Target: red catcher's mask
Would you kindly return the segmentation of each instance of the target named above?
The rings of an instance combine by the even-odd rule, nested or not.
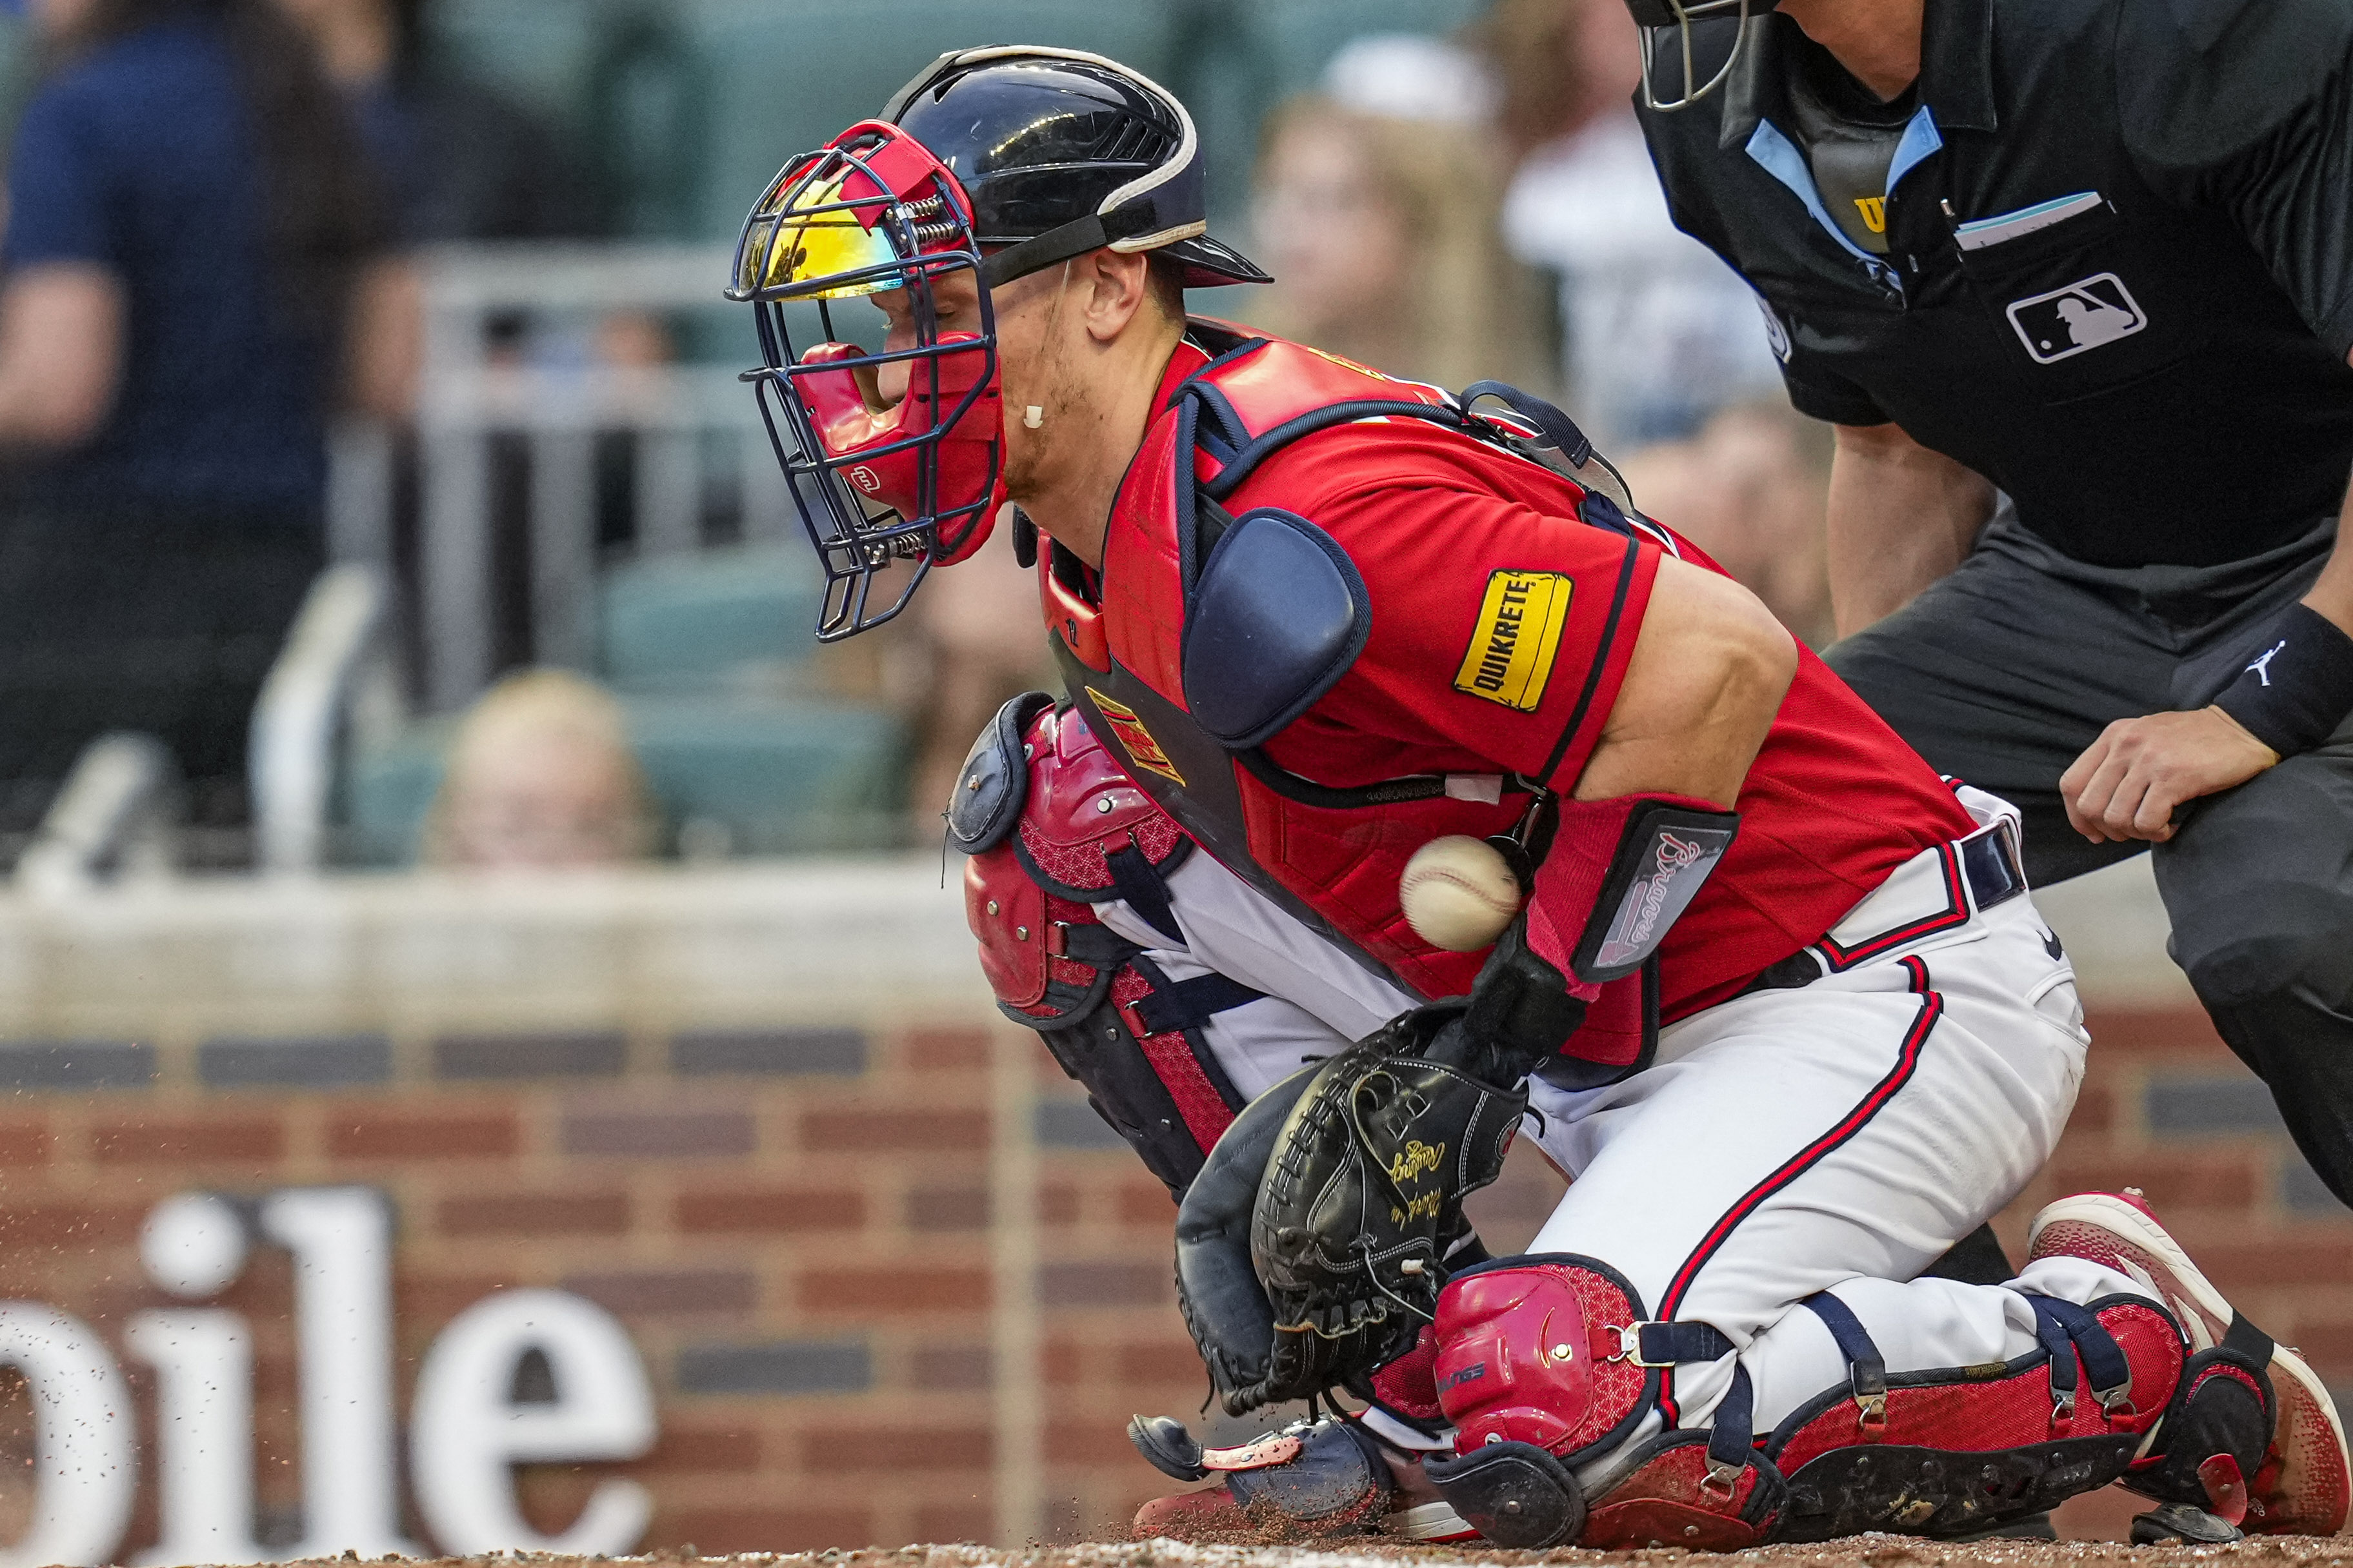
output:
[[[979,550],[1003,502],[1003,428],[997,336],[968,199],[955,177],[908,133],[884,121],[864,121],[786,164],[745,221],[728,298],[754,305],[765,365],[750,372],[769,435],[828,580],[818,637],[831,642],[891,619],[903,608],[931,566],[959,562]],[[917,335],[911,347],[871,353],[836,339],[831,302],[903,289]],[[959,270],[974,274],[982,326],[978,333],[940,331],[937,284]],[[876,390],[882,366],[904,366],[908,391],[886,406]],[[877,594],[880,575],[904,563],[903,583]],[[813,345],[796,353],[794,327]]]

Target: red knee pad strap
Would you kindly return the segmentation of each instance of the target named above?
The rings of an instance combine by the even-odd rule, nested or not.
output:
[[[1658,1374],[1627,1353],[1625,1330],[1644,1321],[1639,1297],[1629,1281],[1598,1260],[1564,1254],[1505,1259],[1461,1273],[1449,1282],[1440,1296],[1435,1324],[1437,1401],[1458,1430],[1457,1451],[1466,1454],[1491,1441],[1526,1442],[1571,1461],[1588,1449],[1619,1438],[1656,1403]]]

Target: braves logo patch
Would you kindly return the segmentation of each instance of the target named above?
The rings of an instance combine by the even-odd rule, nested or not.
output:
[[[1098,712],[1109,725],[1135,766],[1166,778],[1182,787],[1186,782],[1159,743],[1155,740],[1138,715],[1132,710],[1089,686],[1085,691]]]
[[[1657,826],[1620,902],[1593,961],[1599,968],[1617,969],[1646,960],[1663,934],[1696,895],[1734,837],[1731,829],[1683,825],[1673,826]]]
[[[1535,711],[1540,705],[1554,664],[1573,592],[1573,579],[1560,573],[1504,569],[1491,574],[1474,631],[1452,685],[1454,690],[1522,711]]]

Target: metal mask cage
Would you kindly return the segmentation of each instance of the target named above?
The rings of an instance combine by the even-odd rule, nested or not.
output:
[[[1637,8],[1642,67],[1641,95],[1646,107],[1655,111],[1672,112],[1691,107],[1720,88],[1733,71],[1747,41],[1747,23],[1753,14],[1761,15],[1772,6],[1749,0],[1648,0]],[[1692,33],[1695,23],[1736,15],[1740,27],[1722,67],[1704,83],[1697,82]],[[1657,35],[1672,28],[1676,34],[1681,54],[1682,96],[1663,101],[1655,94]],[[1662,15],[1659,20],[1649,19],[1653,12]]]
[[[944,169],[927,174],[928,194],[805,198],[860,173],[879,193],[892,190],[870,162],[885,140],[880,135],[802,154],[786,164],[748,219],[739,241],[728,299],[753,304],[764,364],[739,376],[754,386],[765,426],[826,580],[816,636],[820,642],[835,642],[890,621],[902,611],[939,557],[952,555],[986,517],[1003,459],[1001,434],[991,444],[987,475],[977,500],[942,508],[938,446],[996,381],[997,343],[989,291],[977,286],[981,329],[976,339],[941,343],[936,280],[963,270],[978,278],[982,262],[963,195]],[[850,372],[871,374],[886,364],[909,363],[911,398],[927,379],[934,408],[938,409],[943,357],[976,352],[987,355],[983,372],[952,407],[940,411],[928,429],[840,456],[828,454],[797,383],[807,376]],[[917,345],[801,364],[794,339],[786,307],[814,302],[826,342],[841,342],[830,317],[830,300],[901,289],[907,290],[916,329]],[[880,205],[869,230],[888,241],[889,256],[834,272],[769,283],[781,227],[838,214],[853,220]],[[912,515],[865,499],[846,476],[849,468],[905,450],[917,453],[918,500]],[[878,606],[877,581],[902,563],[907,579]]]

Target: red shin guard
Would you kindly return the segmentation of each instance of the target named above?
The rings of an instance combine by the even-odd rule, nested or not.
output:
[[[2185,1344],[2169,1313],[2140,1298],[2114,1298],[2087,1308],[2036,1300],[2045,1348],[2005,1363],[1885,1375],[1861,1329],[1833,1298],[1807,1302],[1830,1323],[1853,1369],[1850,1386],[1827,1391],[1786,1418],[1763,1448],[1788,1480],[1788,1496],[1778,1540],[1817,1541],[1870,1531],[1945,1537],[1968,1533],[2037,1511],[2126,1476],[2181,1381]]]

